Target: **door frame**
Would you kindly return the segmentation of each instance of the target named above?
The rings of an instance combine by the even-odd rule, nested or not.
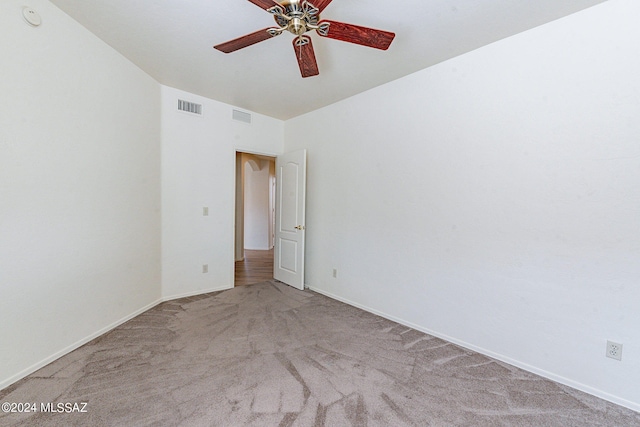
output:
[[[280,154],[276,154],[268,152],[263,152],[239,148],[234,148],[233,153],[233,180],[234,184],[233,189],[233,199],[234,203],[232,204],[233,232],[231,243],[231,248],[230,252],[232,261],[231,266],[231,288],[235,288],[235,265],[236,259],[235,255],[236,245],[236,229],[238,225],[236,222],[237,194],[236,190],[238,185],[237,178],[237,155],[243,153],[253,155],[264,156],[273,158],[274,162]],[[242,224],[243,228],[244,224]]]

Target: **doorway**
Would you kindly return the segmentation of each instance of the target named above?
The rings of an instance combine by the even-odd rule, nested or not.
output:
[[[275,194],[276,188],[275,165],[275,157],[243,152],[236,152],[236,200],[235,215],[236,219],[235,240],[235,286],[244,286],[273,279],[275,214]]]

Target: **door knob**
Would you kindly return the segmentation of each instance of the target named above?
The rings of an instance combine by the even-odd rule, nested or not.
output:
[[[304,230],[305,228],[305,227],[301,225],[297,225],[299,226],[294,227],[295,229],[300,230]]]

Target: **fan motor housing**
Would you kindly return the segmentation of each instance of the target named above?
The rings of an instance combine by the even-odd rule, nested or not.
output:
[[[312,3],[306,1],[294,0],[286,0],[280,3],[283,10],[282,16],[274,15],[274,19],[280,28],[286,27],[287,30],[295,35],[301,35],[318,25],[319,18],[318,9],[314,7]]]

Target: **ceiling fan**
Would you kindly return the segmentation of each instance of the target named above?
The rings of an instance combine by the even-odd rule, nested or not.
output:
[[[320,20],[320,14],[333,0],[284,0],[280,2],[273,0],[248,0],[252,3],[272,14],[278,26],[263,29],[215,46],[214,48],[225,53],[230,53],[276,36],[288,31],[297,36],[293,41],[294,48],[302,77],[311,77],[319,74],[311,38],[303,34],[314,29],[320,36],[384,50],[388,49],[395,36],[395,33],[329,20]]]

